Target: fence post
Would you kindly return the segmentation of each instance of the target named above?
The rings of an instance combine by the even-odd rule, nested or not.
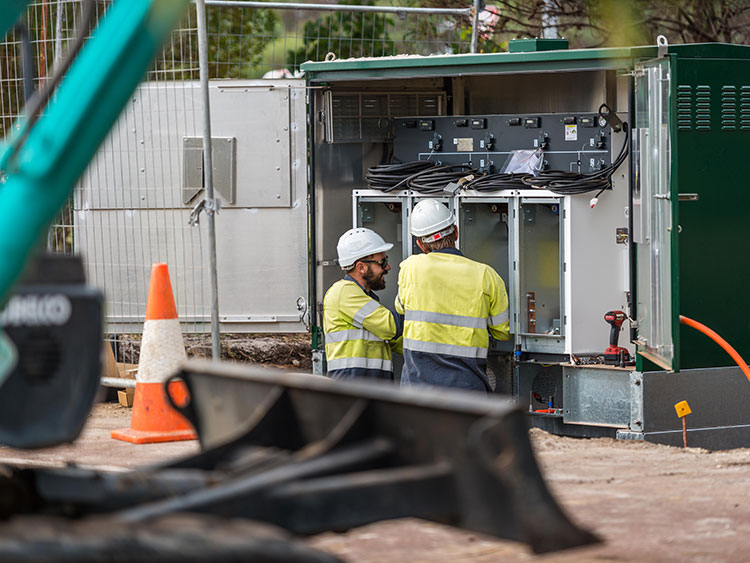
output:
[[[64,0],[57,0],[56,21],[55,26],[54,61],[53,68],[56,68],[60,64],[62,57],[62,42],[63,16],[65,8],[64,4]]]
[[[199,61],[199,72],[202,98],[203,120],[203,158],[205,189],[209,250],[209,263],[211,294],[211,323],[212,345],[212,358],[217,361],[221,359],[221,347],[219,327],[218,281],[216,251],[215,214],[218,210],[214,196],[212,159],[208,64],[207,43],[207,31],[205,5],[204,0],[196,0]]]
[[[471,53],[478,53],[478,34],[479,14],[483,7],[483,0],[473,0],[472,27],[471,41],[471,45],[470,49]]]

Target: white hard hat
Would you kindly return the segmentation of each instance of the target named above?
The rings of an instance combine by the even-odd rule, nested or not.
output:
[[[434,199],[425,199],[416,204],[412,212],[411,219],[411,234],[416,237],[422,237],[436,233],[453,226],[455,222],[454,216],[444,204]]]
[[[340,238],[337,245],[337,249],[339,264],[342,269],[347,269],[353,265],[357,260],[367,256],[390,250],[393,246],[393,244],[385,242],[382,237],[370,229],[364,228],[356,228],[346,231]]]

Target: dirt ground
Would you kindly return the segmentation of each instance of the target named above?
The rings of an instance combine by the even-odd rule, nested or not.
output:
[[[546,480],[558,500],[575,521],[598,534],[605,542],[597,546],[544,556],[535,556],[525,546],[418,520],[402,520],[377,523],[342,534],[324,534],[308,539],[311,545],[353,562],[510,561],[568,562],[593,561],[694,561],[719,562],[748,561],[750,546],[750,449],[712,452],[692,448],[681,449],[636,442],[624,442],[607,439],[575,439],[554,436],[532,429],[531,438]],[[96,405],[82,436],[76,444],[32,452],[0,448],[0,463],[25,463],[56,464],[73,462],[89,466],[125,469],[197,452],[197,443],[189,442],[138,446],[110,439],[110,430],[128,425],[129,409],[108,403]]]
[[[306,333],[284,334],[223,334],[221,338],[221,355],[223,360],[280,366],[307,371],[312,369],[311,336]],[[126,335],[118,335],[115,357],[120,362],[138,364],[141,335],[134,334]],[[211,357],[211,336],[204,334],[185,334],[183,337],[188,357],[202,358]]]

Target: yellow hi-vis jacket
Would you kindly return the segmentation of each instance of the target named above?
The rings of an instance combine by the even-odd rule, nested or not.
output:
[[[392,312],[379,303],[377,295],[373,292],[367,292],[349,275],[333,284],[324,297],[324,324],[327,373],[332,378],[367,377],[393,380],[392,348],[400,352],[400,330]]]
[[[396,301],[396,312],[405,315],[403,333],[404,365],[401,377],[401,385],[435,385],[480,390],[491,390],[486,373],[486,361],[490,334],[498,340],[509,340],[508,298],[504,282],[494,269],[487,265],[466,258],[455,247],[423,254],[413,255],[400,264],[399,289]]]

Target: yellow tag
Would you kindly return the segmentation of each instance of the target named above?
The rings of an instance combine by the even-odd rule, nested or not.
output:
[[[682,418],[692,413],[687,401],[682,401],[674,405],[678,418]]]

